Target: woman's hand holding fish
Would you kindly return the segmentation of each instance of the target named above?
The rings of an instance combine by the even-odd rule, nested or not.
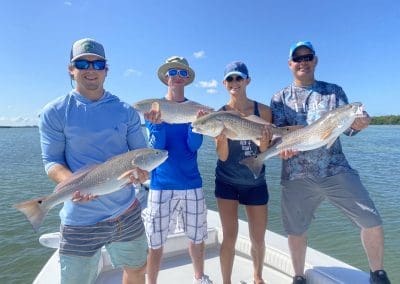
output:
[[[272,140],[273,135],[271,127],[271,125],[265,125],[264,129],[263,129],[261,138],[260,139],[260,144],[259,148],[261,152],[262,152],[266,151],[270,144]]]
[[[228,143],[228,139],[224,133],[224,131],[222,131],[219,135],[215,137],[216,149],[218,157],[221,161],[226,161],[228,157],[229,151]]]
[[[209,114],[209,112],[201,109],[201,110],[198,111],[196,116],[196,120],[197,119],[208,114]]]

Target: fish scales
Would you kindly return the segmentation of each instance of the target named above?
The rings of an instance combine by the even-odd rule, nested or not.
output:
[[[223,134],[232,140],[251,140],[258,145],[263,134],[263,132],[266,127],[270,127],[273,134],[279,136],[287,134],[290,130],[288,127],[278,128],[258,117],[254,115],[246,117],[242,117],[239,113],[230,111],[220,111],[208,114],[197,119],[192,123],[193,131],[195,132],[213,137]]]
[[[157,104],[161,114],[161,120],[168,123],[172,124],[179,123],[187,123],[192,122],[196,119],[198,111],[202,110],[206,112],[214,112],[213,108],[209,107],[193,101],[188,100],[184,102],[177,102],[164,99],[147,99],[134,103],[133,106],[137,111],[143,115],[145,112],[149,112]]]

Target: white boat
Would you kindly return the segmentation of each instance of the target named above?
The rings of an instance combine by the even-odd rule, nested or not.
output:
[[[308,247],[306,259],[306,270],[307,284],[326,284],[369,283],[369,275],[362,271],[345,263]],[[158,279],[160,284],[169,283],[192,283],[193,277],[193,271],[191,261],[187,249],[187,237],[181,232],[176,232],[168,237],[164,250],[160,273]],[[265,237],[266,249],[264,263],[263,277],[267,284],[284,284],[292,282],[293,271],[286,238],[268,230]],[[218,213],[214,211],[208,210],[208,238],[206,246],[205,272],[215,284],[222,283],[219,261],[219,249],[222,239],[222,230]],[[240,220],[235,259],[232,277],[232,283],[238,283],[242,284],[253,283],[252,274],[252,264],[250,254],[250,242],[247,222]],[[58,250],[56,250],[37,276],[32,284],[60,284],[59,261]],[[121,283],[122,271],[112,267],[108,254],[103,247],[101,259],[99,263],[98,275],[96,283],[110,284]],[[40,236],[40,242],[47,247],[58,248],[60,233],[52,233]]]

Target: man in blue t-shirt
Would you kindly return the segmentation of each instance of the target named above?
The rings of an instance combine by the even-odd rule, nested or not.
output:
[[[369,262],[371,271],[370,275],[371,283],[389,284],[390,282],[383,268],[383,252],[384,252],[382,223],[381,218],[367,191],[362,184],[357,171],[351,168],[344,155],[339,137],[330,148],[324,147],[313,150],[296,153],[290,151],[281,153],[283,159],[281,180],[282,188],[282,217],[285,230],[288,235],[288,239],[295,275],[293,279],[293,284],[305,284],[304,268],[307,243],[306,234],[316,209],[325,198],[339,209],[361,229],[361,237]],[[348,103],[347,97],[342,88],[337,85],[315,80],[314,73],[318,60],[314,48],[309,41],[301,41],[291,46],[288,63],[294,77],[294,82],[274,95],[271,101],[273,122],[276,126],[309,125],[320,117],[323,113]],[[366,112],[364,117],[357,118],[348,130],[343,133],[352,136],[368,126],[369,118]]]
[[[190,123],[171,124],[161,121],[163,109],[153,109],[143,114],[149,134],[149,140],[152,148],[168,150],[168,159],[160,166],[151,172],[150,188],[147,207],[143,212],[143,217],[150,250],[148,255],[147,278],[149,284],[156,284],[164,245],[170,230],[174,231],[178,225],[184,230],[189,239],[189,251],[194,267],[194,276],[193,283],[205,284],[212,283],[204,273],[204,241],[207,237],[207,212],[201,178],[197,163],[197,152],[203,142],[203,136],[193,132]],[[158,78],[168,87],[165,99],[179,103],[187,102],[184,93],[184,87],[193,82],[195,75],[194,71],[190,68],[186,58],[174,56],[167,59],[165,63],[158,68]],[[205,114],[200,111],[198,115]]]
[[[68,69],[71,79],[75,81],[76,87],[70,93],[55,100],[46,105],[41,113],[39,126],[43,161],[48,175],[55,183],[60,183],[70,178],[75,172],[93,165],[102,163],[114,156],[134,149],[146,147],[146,142],[141,129],[140,117],[136,111],[117,97],[104,90],[103,86],[108,70],[103,46],[95,40],[86,38],[75,42],[72,47]],[[141,210],[132,185],[127,185],[125,188],[103,196],[81,195],[79,191],[75,192],[72,200],[66,201],[60,212],[61,222],[60,262],[61,270],[61,283],[94,283],[98,270],[98,264],[101,254],[101,247],[105,245],[114,266],[123,268],[123,283],[145,283],[145,267],[147,255],[147,244],[141,217]],[[148,177],[148,173],[138,169],[136,182],[144,182]]]

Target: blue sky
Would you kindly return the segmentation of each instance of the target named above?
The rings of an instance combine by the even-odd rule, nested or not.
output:
[[[104,87],[130,104],[145,98],[156,98],[164,96],[166,88],[157,78],[156,71],[166,58],[172,55],[185,56],[196,73],[196,78],[193,84],[186,88],[185,97],[216,108],[222,106],[229,97],[221,82],[225,65],[235,59],[247,63],[252,81],[248,88],[248,97],[269,104],[272,95],[292,82],[292,77],[287,65],[288,50],[291,44],[299,40],[313,41],[319,60],[315,78],[341,85],[351,101],[362,101],[370,115],[400,114],[400,93],[397,87],[400,76],[399,67],[400,35],[400,2],[396,0],[321,0],[299,1],[280,0],[238,1],[207,0],[199,1],[172,1],[64,0],[30,1],[15,0],[0,2],[0,23],[1,35],[0,54],[2,65],[0,80],[1,91],[0,102],[0,124],[24,124],[35,120],[39,111],[48,101],[68,93],[71,87],[67,71],[70,48],[75,40],[86,37],[94,38],[104,44],[110,68]]]

